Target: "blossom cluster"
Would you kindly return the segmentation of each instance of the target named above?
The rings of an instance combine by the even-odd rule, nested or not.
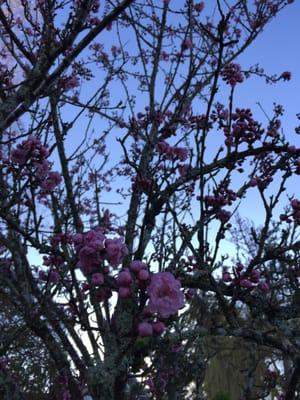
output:
[[[82,286],[82,297],[86,298],[88,290],[95,300],[100,302],[112,296],[112,289],[118,291],[119,299],[141,299],[141,311],[136,328],[139,336],[160,335],[166,330],[163,320],[176,313],[184,304],[184,296],[181,290],[180,282],[169,272],[163,272],[151,274],[147,264],[140,260],[133,260],[128,267],[122,268],[116,276],[108,276],[110,270],[109,266],[118,267],[129,252],[122,238],[110,239],[106,237],[102,228],[96,228],[85,233],[72,235],[59,233],[54,235],[50,241],[53,252],[50,256],[44,256],[44,265],[49,267],[49,271],[37,270],[39,281],[56,284],[60,282],[67,284],[67,278],[63,276],[63,257],[59,254],[60,246],[73,245],[78,259],[77,264],[87,280]],[[142,297],[135,297],[139,292]]]
[[[151,281],[147,289],[147,293],[149,297],[149,306],[148,304],[149,311],[158,313],[162,318],[167,318],[171,315],[176,313],[184,304],[184,296],[180,289],[181,285],[179,281],[169,272],[162,272],[155,274],[151,277]]]
[[[259,123],[253,119],[252,113],[250,109],[241,109],[237,108],[232,116],[233,123],[230,131],[228,127],[224,127],[224,133],[226,137],[225,144],[230,146],[231,145],[238,144],[244,142],[251,144],[256,140],[260,139],[262,131],[261,131]]]
[[[159,153],[162,154],[164,159],[173,161],[177,160],[182,161],[186,161],[188,157],[188,149],[184,147],[176,147],[170,146],[167,142],[163,141],[159,142],[158,141],[156,148]]]
[[[295,174],[300,175],[300,159],[298,159],[294,162],[295,168],[296,166],[295,170]],[[290,147],[292,147],[291,145]]]
[[[146,292],[149,298],[149,303],[147,307],[147,312],[151,314],[157,314],[163,318],[167,318],[171,315],[176,313],[184,304],[184,297],[180,289],[182,284],[169,272],[161,272],[150,275],[147,264],[139,260],[135,260],[130,263],[129,268],[125,268],[117,275],[117,283],[119,287],[119,295],[122,299],[130,296],[130,287],[133,283],[137,284],[142,289],[146,288]]]
[[[250,181],[250,186],[258,186],[261,190],[265,190],[270,184],[274,179],[274,174],[276,162],[276,158],[274,156],[271,152],[264,152],[254,157],[258,162],[258,174],[253,177]],[[294,161],[294,157],[287,157],[287,155],[294,153],[293,146],[287,146],[287,154],[283,153],[282,158],[282,170],[290,170],[290,163]],[[294,172],[297,173],[297,170]]]
[[[284,71],[280,76],[280,77],[282,80],[287,81],[291,80],[291,72],[289,71]]]
[[[138,175],[132,178],[132,187],[133,191],[139,191],[143,192],[148,193],[151,191],[152,185],[153,184],[152,179],[144,176],[138,176]]]
[[[169,272],[159,272],[151,276],[150,282],[146,290],[149,300],[148,304],[143,313],[143,321],[138,324],[138,332],[139,336],[150,336],[153,334],[161,335],[165,329],[165,324],[159,319],[165,319],[177,313],[179,309],[183,307],[184,303],[184,296],[181,290],[181,283]],[[157,316],[152,320],[154,313]]]
[[[14,148],[11,153],[11,161],[22,166],[29,162],[38,167],[40,167],[49,154],[48,149],[41,143],[39,139],[31,135],[25,140]]]
[[[284,221],[291,224],[292,220],[298,225],[300,225],[300,200],[294,199],[293,199],[290,204],[292,209],[290,213],[281,214],[280,217],[281,221]]]
[[[204,201],[206,206],[209,210],[215,214],[216,218],[223,222],[227,222],[231,215],[229,211],[223,209],[224,206],[228,205],[230,206],[237,198],[236,193],[230,189],[222,187],[216,190],[214,195],[209,195],[205,196]]]
[[[67,76],[63,78],[60,79],[59,86],[65,91],[67,91],[75,88],[79,86],[80,84],[80,80],[78,76],[73,74],[74,75]]]
[[[46,192],[52,191],[61,181],[61,176],[58,172],[49,170],[51,166],[47,158],[49,154],[47,147],[43,145],[39,139],[31,135],[28,138],[14,148],[11,153],[10,159],[13,165],[17,165],[22,171],[23,176],[32,175],[32,169],[34,169],[34,174],[37,184]]]
[[[140,260],[133,260],[128,266],[120,270],[114,280],[117,286],[119,299],[123,300],[128,299],[134,299],[136,295],[139,291],[146,300],[142,301],[143,307],[137,326],[137,332],[140,337],[163,334],[165,328],[164,319],[168,318],[179,310],[184,304],[184,296],[181,290],[181,283],[169,272],[162,272],[151,274],[147,264]],[[99,228],[90,231],[85,234],[77,234],[73,236],[72,241],[79,260],[78,264],[83,274],[90,277],[90,281],[83,286],[83,291],[88,290],[92,287],[96,288],[95,296],[96,300],[101,301],[111,296],[112,292],[110,287],[104,286],[107,282],[105,276],[109,273],[109,268],[103,266],[106,259],[112,267],[116,267],[122,262],[125,255],[127,255],[128,251],[122,239],[107,239],[102,230]],[[148,304],[145,306],[148,298]]]
[[[232,273],[228,272],[228,271],[225,267],[222,274],[222,282],[229,283],[234,286],[238,286],[238,287],[252,290],[256,287],[263,292],[267,292],[269,289],[269,285],[263,280],[260,272],[256,269],[252,269],[250,272],[246,271],[245,266],[241,263],[237,263],[237,265],[232,269]]]
[[[123,238],[109,239],[103,233],[102,229],[95,229],[83,234],[78,234],[74,235],[73,240],[74,246],[79,259],[79,266],[84,275],[89,275],[94,272],[98,272],[100,267],[106,259],[112,267],[117,267],[128,253],[127,247],[124,243]]]
[[[279,119],[275,118],[276,119],[271,120],[267,128],[267,132],[266,132],[268,136],[274,138],[279,137],[279,130],[281,126],[281,122]]]
[[[238,83],[242,83],[244,79],[244,76],[241,70],[241,68],[239,64],[229,63],[231,64],[226,64],[223,69],[221,74],[225,82],[233,87]]]

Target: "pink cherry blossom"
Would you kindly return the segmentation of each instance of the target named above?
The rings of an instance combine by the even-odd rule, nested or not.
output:
[[[291,80],[291,72],[287,71],[285,71],[280,75],[281,76],[279,77],[285,81],[287,81]]]
[[[262,283],[259,283],[258,288],[263,292],[267,292],[269,291],[269,287],[268,283],[264,282],[260,282]]]
[[[95,268],[100,265],[101,259],[99,253],[96,252],[95,249],[87,245],[83,247],[82,248],[79,253],[79,264],[80,268],[84,274],[88,274],[92,273]]]
[[[82,291],[84,292],[89,290],[90,289],[90,285],[87,283],[83,283],[82,286]]]
[[[143,269],[147,269],[147,265],[143,262],[139,260],[135,260],[130,263],[130,268],[133,272],[137,273],[141,270]]]
[[[254,283],[258,283],[260,278],[260,274],[261,275],[259,271],[257,270],[252,270],[250,274],[250,280]]]
[[[104,246],[105,236],[102,232],[102,231],[98,229],[96,229],[89,231],[85,236],[85,242],[96,251],[100,251],[104,249]]]
[[[147,322],[142,322],[138,324],[138,332],[139,336],[143,337],[152,336],[153,332],[153,328],[151,324]]]
[[[68,90],[73,89],[79,86],[80,82],[79,78],[77,76],[73,75],[66,78],[61,82],[62,86],[65,90]]]
[[[243,82],[244,78],[244,76],[241,70],[241,66],[238,64],[231,63],[226,65],[225,65],[222,72],[222,76],[226,83],[232,86],[234,86],[238,83],[239,83]]]
[[[165,153],[170,147],[169,144],[163,141],[159,141],[161,142],[158,142],[156,146],[157,150],[161,153]]]
[[[48,174],[50,169],[50,165],[49,161],[45,160],[44,159],[41,163],[37,163],[36,166],[37,166],[36,175],[38,179],[45,179],[45,178]]]
[[[232,278],[229,272],[225,271],[222,273],[222,278],[223,282],[231,282],[232,280]]]
[[[142,281],[145,281],[149,279],[150,275],[148,270],[144,269],[143,269],[139,271],[138,275],[138,279]]]
[[[204,2],[202,2],[194,4],[194,7],[195,11],[199,13],[203,11],[205,5]]]
[[[92,279],[91,281],[93,285],[98,286],[103,284],[104,282],[104,278],[103,274],[99,273],[95,273],[92,275]]]
[[[165,330],[165,324],[163,322],[159,321],[152,323],[153,332],[158,335],[161,335]]]
[[[53,283],[58,283],[58,282],[60,278],[60,276],[58,272],[54,270],[51,270],[49,273],[49,281]]]
[[[185,161],[188,157],[188,149],[184,147],[174,147],[173,150],[175,157],[179,159],[181,161]]]
[[[50,171],[48,175],[45,180],[41,183],[41,187],[46,191],[50,191],[54,189],[61,181],[61,177],[59,173],[55,171]]]
[[[27,153],[25,150],[20,147],[14,149],[11,154],[11,159],[13,163],[16,163],[20,165],[24,165],[26,163]]]
[[[74,236],[73,234],[72,240],[74,244],[74,246],[76,250],[77,251],[78,251],[83,247],[84,243],[84,235],[82,234],[75,234]]]
[[[181,289],[181,285],[179,281],[169,272],[160,272],[152,275],[150,284],[147,288],[147,292],[149,297],[149,308],[152,312],[156,312],[163,317],[167,318],[171,315],[176,313],[184,304],[184,296],[180,289]]]
[[[250,280],[249,280],[245,278],[240,281],[240,286],[244,288],[252,288],[253,286],[253,285]]]
[[[127,286],[131,284],[132,280],[132,279],[131,275],[129,271],[128,271],[125,270],[120,272],[117,278],[117,282],[119,286]]]
[[[124,243],[122,238],[117,238],[119,239],[107,239],[105,242],[105,246],[106,256],[111,266],[115,267],[119,265],[122,261],[124,257],[128,254],[128,250],[125,244]]]
[[[38,275],[39,280],[43,281],[47,281],[48,277],[47,279],[47,275],[45,271],[41,270]]]

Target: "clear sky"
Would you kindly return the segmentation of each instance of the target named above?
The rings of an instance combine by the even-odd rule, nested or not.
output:
[[[289,82],[284,82],[273,85],[265,85],[261,79],[251,79],[248,84],[240,85],[239,91],[243,100],[243,97],[250,107],[255,107],[258,100],[268,112],[271,110],[274,101],[283,105],[286,111],[286,118],[284,118],[284,131],[288,136],[290,130],[293,130],[297,122],[295,114],[300,112],[300,7],[300,1],[296,0],[293,4],[287,7],[266,27],[264,32],[260,36],[244,54],[240,58],[241,62],[243,66],[252,65],[258,62],[264,67],[266,71],[272,74],[284,71],[290,71],[293,79]],[[298,142],[300,146],[300,139]]]
[[[267,124],[267,120],[257,104],[259,102],[268,114],[272,116],[273,101],[283,105],[286,111],[283,121],[283,130],[285,134],[293,144],[300,147],[300,136],[294,135],[294,129],[298,122],[296,117],[296,113],[300,112],[300,53],[299,49],[300,33],[300,0],[295,0],[294,4],[287,7],[266,27],[264,32],[254,42],[239,59],[242,67],[246,69],[258,63],[264,68],[267,73],[274,74],[289,70],[292,74],[292,80],[289,82],[281,82],[275,85],[266,85],[264,79],[253,77],[237,87],[235,105],[239,107],[248,107],[252,109],[256,118],[264,124]],[[248,196],[248,200],[242,202],[241,214],[252,219],[257,223],[262,222],[263,216],[263,208],[261,203],[257,206],[259,199],[256,194],[257,189],[251,189]],[[113,160],[116,156],[115,150],[120,148],[114,137],[109,142],[108,149]],[[299,184],[299,177],[295,178],[290,186],[296,196],[300,197]],[[114,200],[114,192],[107,194],[107,199]],[[97,120],[97,126],[101,132],[102,126],[101,121]],[[108,36],[111,34],[105,31],[104,35]],[[100,36],[98,41],[102,42],[103,38]],[[83,90],[88,87],[84,83]],[[72,135],[72,141],[75,139]],[[205,2],[209,4],[209,0]]]
[[[264,68],[266,73],[273,74],[280,73],[284,71],[289,71],[293,74],[291,81],[287,82],[282,81],[276,84],[270,85],[266,84],[263,78],[259,78],[253,77],[237,87],[235,105],[241,107],[251,108],[256,118],[263,124],[267,124],[267,119],[256,102],[260,103],[268,115],[272,116],[273,103],[282,104],[285,110],[285,114],[282,118],[282,128],[285,135],[291,143],[300,148],[300,136],[295,134],[294,129],[300,122],[295,115],[300,112],[300,1],[296,0],[293,4],[287,7],[266,27],[264,31],[252,45],[240,56],[239,61],[244,69],[258,63]],[[260,223],[264,215],[263,208],[261,203],[256,195],[257,190],[253,189],[248,192],[248,201],[242,202],[241,213],[255,221],[256,223]],[[294,193],[296,197],[300,197],[299,175],[294,178],[291,179],[288,188],[289,195]],[[282,206],[287,203],[283,197]],[[280,206],[277,211],[280,213]]]

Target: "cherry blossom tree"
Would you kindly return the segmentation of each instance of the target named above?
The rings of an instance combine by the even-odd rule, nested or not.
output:
[[[300,199],[292,193],[286,194],[286,185],[300,175],[300,150],[284,136],[281,128],[282,106],[276,104],[266,125],[246,104],[235,105],[238,88],[255,75],[270,84],[291,80],[291,73],[283,70],[271,76],[258,65],[244,67],[238,59],[280,12],[293,0],[271,0],[198,2],[193,0],[115,0],[37,1],[21,0],[17,3],[6,0],[0,6],[1,71],[0,102],[1,185],[0,206],[0,293],[49,357],[56,387],[48,396],[66,400],[153,399],[184,399],[229,398],[223,387],[215,394],[209,368],[215,355],[228,345],[238,347],[247,364],[235,363],[242,376],[236,398],[243,399],[296,399],[299,394],[299,328],[298,324]],[[15,381],[8,348],[0,360],[0,388],[8,399],[28,399],[28,391]],[[243,229],[233,217],[254,191],[264,215],[261,228]],[[236,254],[230,258],[225,244],[229,236],[235,238]],[[220,356],[215,368],[226,370],[229,357]]]

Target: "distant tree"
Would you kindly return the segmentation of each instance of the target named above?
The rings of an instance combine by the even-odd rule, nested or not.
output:
[[[39,338],[33,335],[26,325],[20,314],[18,314],[7,296],[3,296],[4,289],[0,298],[0,352],[2,371],[9,370],[9,374],[5,378],[15,383],[23,390],[25,398],[36,400],[50,399],[49,394],[52,386],[54,386],[56,375],[56,371],[47,349]],[[7,400],[12,398],[10,392],[6,393],[6,388],[2,387],[1,398]]]

